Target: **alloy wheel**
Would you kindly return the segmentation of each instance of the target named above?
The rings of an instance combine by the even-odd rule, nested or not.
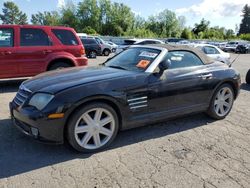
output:
[[[224,87],[220,89],[215,98],[214,105],[214,110],[217,115],[221,117],[226,115],[230,110],[233,104],[233,93],[231,89],[227,87]]]
[[[112,137],[115,131],[115,119],[111,112],[103,108],[95,108],[89,110],[82,115],[78,120],[75,126],[75,130],[74,131],[76,140],[78,144],[82,147],[86,149],[93,150],[97,149],[105,145]]]

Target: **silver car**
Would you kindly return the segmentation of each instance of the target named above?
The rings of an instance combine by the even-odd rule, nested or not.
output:
[[[225,52],[223,51],[219,48],[213,45],[207,44],[195,44],[194,48],[198,48],[203,51],[206,55],[214,60],[222,62],[230,66],[231,62],[230,61],[230,53]]]

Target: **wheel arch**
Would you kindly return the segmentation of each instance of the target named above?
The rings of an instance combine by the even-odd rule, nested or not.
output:
[[[121,109],[120,109],[118,104],[113,97],[103,95],[99,95],[97,96],[91,97],[83,100],[83,101],[78,102],[77,105],[74,106],[72,110],[71,108],[69,115],[67,117],[66,122],[64,126],[64,139],[66,138],[67,130],[66,132],[68,123],[70,120],[70,119],[74,113],[75,112],[84,106],[95,102],[104,103],[110,106],[114,109],[117,114],[119,123],[119,128],[117,129],[121,130],[123,122],[122,120]]]
[[[57,63],[62,62],[69,64],[71,66],[75,66],[75,65],[74,61],[68,58],[58,58],[51,60],[48,64],[46,70],[48,71],[52,65],[53,65]]]
[[[225,80],[221,82],[215,87],[215,88],[213,92],[213,94],[211,98],[213,97],[217,89],[224,84],[228,84],[232,87],[234,94],[234,99],[236,99],[238,95],[238,90],[234,82],[235,81],[229,80]],[[211,102],[211,99],[210,100]]]

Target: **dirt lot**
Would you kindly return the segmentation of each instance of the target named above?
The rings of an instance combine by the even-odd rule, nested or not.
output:
[[[25,136],[13,127],[9,117],[8,104],[13,98],[21,81],[0,82],[0,188],[5,187],[115,187],[168,187],[172,188],[185,187],[220,187],[231,188],[243,187],[247,188],[250,184],[250,86],[245,84],[244,79],[241,92],[239,97],[235,103],[232,111],[228,117],[224,120],[218,121],[213,121],[205,115],[201,114],[162,123],[157,125],[134,129],[120,133],[115,141],[110,148],[102,152],[90,155],[85,155],[76,153],[67,146],[55,146],[40,144]],[[240,71],[243,79],[248,68],[250,68],[250,54],[248,55],[241,55],[238,60],[234,63],[234,67]],[[91,60],[89,64],[94,65],[104,60],[103,57],[96,60]]]

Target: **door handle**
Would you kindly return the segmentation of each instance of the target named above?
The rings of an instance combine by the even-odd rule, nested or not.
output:
[[[211,73],[207,73],[209,74],[203,74],[200,76],[198,76],[204,80],[212,79],[213,78],[213,74]]]
[[[51,51],[53,50],[44,50],[43,53],[46,54],[53,52]]]
[[[5,51],[1,53],[3,54],[1,55],[9,55],[13,53],[10,51]]]

